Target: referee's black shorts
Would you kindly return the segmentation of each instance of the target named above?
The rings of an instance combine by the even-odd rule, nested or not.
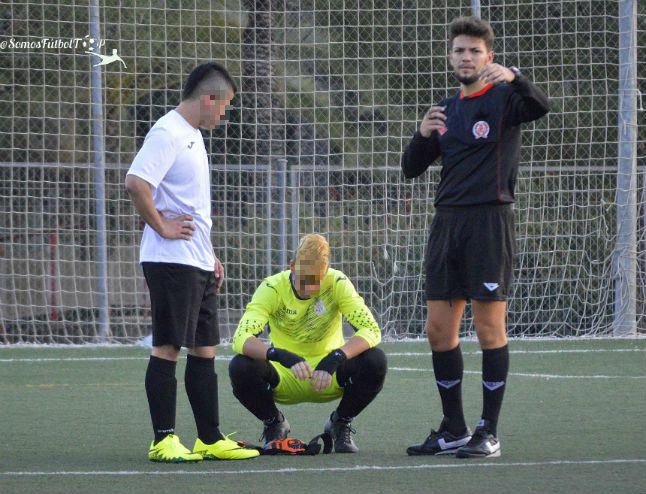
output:
[[[216,284],[214,272],[205,271],[195,267],[181,264],[169,263],[143,262],[142,266],[145,278],[150,292],[153,334],[153,346],[172,345],[178,349],[183,346],[189,348],[217,345],[220,341],[217,317]]]
[[[503,205],[482,205],[466,207],[437,207],[431,227],[425,254],[425,271],[426,275],[425,292],[426,300],[449,300],[459,298],[487,301],[494,300],[506,300],[511,286],[513,271],[513,260],[515,249],[515,228],[513,204]]]

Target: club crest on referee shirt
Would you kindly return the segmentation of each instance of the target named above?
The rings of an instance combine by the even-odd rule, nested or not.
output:
[[[477,122],[473,125],[472,132],[476,139],[483,138],[487,138],[489,134],[490,130],[489,124],[485,121],[482,120]]]
[[[316,302],[315,308],[315,312],[317,315],[321,315],[325,313],[326,311],[325,305],[323,303],[320,299]]]

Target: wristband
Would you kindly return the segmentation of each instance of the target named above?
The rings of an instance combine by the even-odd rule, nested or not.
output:
[[[340,349],[336,349],[331,352],[321,360],[315,369],[315,371],[321,370],[327,372],[332,375],[336,371],[339,366],[347,360],[346,354]]]
[[[305,359],[287,350],[281,349],[276,348],[272,346],[267,350],[266,355],[266,359],[269,361],[275,361],[281,364],[283,367],[290,368],[300,362],[305,361]]]

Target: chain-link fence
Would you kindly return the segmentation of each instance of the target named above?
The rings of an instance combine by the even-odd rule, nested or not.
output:
[[[148,333],[148,298],[136,259],[141,225],[122,186],[125,172],[151,124],[178,102],[183,80],[196,64],[213,59],[225,63],[241,87],[226,124],[205,136],[212,163],[214,244],[228,271],[221,304],[224,329],[230,332],[258,282],[269,272],[284,268],[278,246],[292,247],[294,234],[316,231],[329,236],[335,264],[353,279],[389,336],[419,335],[424,319],[421,266],[438,170],[410,183],[397,172],[401,154],[427,106],[457,91],[447,67],[447,26],[452,18],[469,13],[469,2],[448,1],[431,3],[371,1],[210,1],[197,3],[109,1],[100,6],[101,38],[89,37],[89,3],[10,2],[0,7],[0,203],[0,341],[90,341],[98,335],[99,271],[97,267],[96,175],[92,164],[91,66],[115,50],[121,58],[102,67],[106,173],[107,287],[113,341],[130,341]],[[510,302],[509,331],[515,335],[594,335],[611,333],[614,314],[619,91],[619,1],[524,2],[482,2],[482,16],[492,21],[498,63],[518,66],[551,97],[552,112],[524,130],[517,204],[518,239],[517,282]],[[644,195],[639,192],[636,246],[637,331],[645,331],[646,254]],[[642,3],[637,14],[637,85],[646,92],[646,8]],[[636,191],[643,191],[646,134],[642,110],[638,114]],[[280,194],[277,160],[288,162],[284,194]],[[289,240],[281,242],[281,221]]]

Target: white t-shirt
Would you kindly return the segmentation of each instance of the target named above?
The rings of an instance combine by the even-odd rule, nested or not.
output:
[[[152,194],[155,207],[166,217],[173,217],[183,214],[193,215],[195,230],[190,240],[177,239],[173,240],[163,238],[147,224],[144,229],[140,250],[140,262],[157,262],[185,264],[209,271],[214,271],[215,260],[210,235],[212,225],[211,214],[210,176],[208,159],[201,132],[192,126],[176,111],[172,110],[157,121],[147,134],[143,146],[137,154],[128,172],[148,182],[152,187]]]

